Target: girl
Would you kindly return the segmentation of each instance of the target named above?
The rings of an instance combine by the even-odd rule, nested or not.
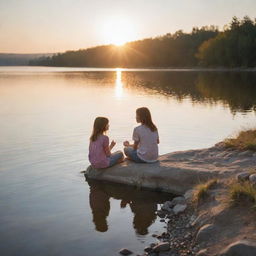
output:
[[[134,144],[130,144],[127,140],[123,143],[125,147],[124,150],[125,155],[131,160],[138,163],[152,163],[157,161],[158,157],[158,151],[159,137],[157,128],[152,121],[150,112],[148,108],[144,107],[136,109],[136,121],[142,124],[135,128],[134,127],[133,136]]]
[[[113,140],[109,146],[109,140],[108,136],[104,135],[105,133],[109,128],[109,121],[107,118],[103,117],[97,117],[94,122],[93,130],[92,134],[90,138],[89,153],[89,160],[91,164],[94,168],[105,168],[110,167],[122,161],[123,161],[123,154],[120,150],[112,154],[111,153],[112,148],[117,144]]]

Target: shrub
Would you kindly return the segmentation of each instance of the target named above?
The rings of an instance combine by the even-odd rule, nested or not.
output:
[[[256,189],[249,181],[241,182],[235,181],[231,183],[229,187],[229,195],[231,202],[233,205],[237,205],[243,203],[252,203],[254,208],[256,205]]]
[[[256,151],[256,129],[252,129],[248,130],[245,130],[240,132],[236,138],[230,138],[225,140],[224,142],[227,147],[238,148],[236,149],[243,150],[251,150]]]
[[[205,183],[198,184],[195,188],[195,190],[193,196],[193,201],[199,203],[199,202],[208,198],[209,194],[209,190],[213,188],[217,185],[218,181],[217,179],[213,179],[211,180],[210,180]]]

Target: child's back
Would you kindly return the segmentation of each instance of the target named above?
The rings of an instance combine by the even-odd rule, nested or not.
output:
[[[133,140],[135,141],[139,141],[137,152],[138,155],[140,159],[144,160],[146,162],[154,162],[157,160],[158,156],[158,139],[159,141],[158,131],[151,131],[151,129],[144,125],[140,125],[134,129],[133,136]]]
[[[108,136],[104,135],[99,135],[95,141],[90,141],[89,150],[89,160],[93,167],[98,168],[105,168],[109,166],[109,159],[106,154],[104,148],[108,147],[109,143],[109,139]]]

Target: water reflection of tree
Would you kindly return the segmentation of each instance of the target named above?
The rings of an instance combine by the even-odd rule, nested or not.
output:
[[[130,72],[132,73],[123,74],[123,81],[128,83],[130,86],[134,86],[140,88],[146,88],[151,89],[161,94],[169,95],[180,101],[188,97],[195,103],[204,104],[213,104],[220,103],[230,108],[233,113],[240,112],[252,111],[252,110],[256,111],[256,74],[252,72]]]
[[[240,72],[236,73],[215,73],[201,74],[198,78],[196,83],[196,87],[199,92],[207,99],[211,99],[215,101],[215,102],[219,101],[229,106],[233,113],[238,112],[244,112],[253,110],[256,111],[256,75],[253,73]]]
[[[122,71],[122,82],[124,88],[130,88],[133,90],[145,90],[151,93],[157,93],[163,95],[170,96],[179,101],[190,98],[193,103],[200,104],[222,104],[230,108],[233,113],[251,111],[256,111],[256,76],[255,72],[191,72],[178,71],[180,72],[152,71]],[[95,80],[99,86],[111,85],[115,86],[116,76],[116,72],[85,72],[77,74],[75,77],[72,73],[68,78],[79,78],[83,80]]]
[[[106,219],[108,217],[110,209],[110,197],[120,201],[120,207],[123,208],[129,206],[134,215],[133,222],[133,226],[137,234],[142,235],[146,235],[148,232],[148,227],[155,221],[156,217],[157,204],[162,203],[165,201],[170,199],[170,194],[152,192],[152,191],[137,190],[134,188],[127,186],[96,181],[88,180],[88,183],[90,187],[90,204],[93,216],[93,221],[95,225],[96,230],[102,232],[107,231],[108,227]]]

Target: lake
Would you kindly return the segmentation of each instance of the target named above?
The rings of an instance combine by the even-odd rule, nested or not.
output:
[[[88,139],[91,133],[95,116],[107,116],[110,121],[109,138],[117,141],[116,150],[122,149],[122,142],[127,139],[131,140],[132,130],[136,126],[135,109],[146,105],[151,111],[153,119],[159,130],[160,140],[159,150],[161,155],[173,151],[209,147],[229,136],[234,135],[241,129],[255,127],[256,99],[256,72],[211,72],[191,70],[109,69],[77,68],[26,67],[0,67],[0,132],[1,136],[0,159],[0,255],[6,255],[47,256],[56,255],[78,256],[93,255],[117,255],[120,248],[127,247],[135,253],[140,253],[147,244],[155,241],[151,234],[165,231],[165,223],[161,223],[155,212],[165,200],[171,199],[172,195],[143,190],[110,183],[86,181],[81,171],[85,170],[88,165]]]

